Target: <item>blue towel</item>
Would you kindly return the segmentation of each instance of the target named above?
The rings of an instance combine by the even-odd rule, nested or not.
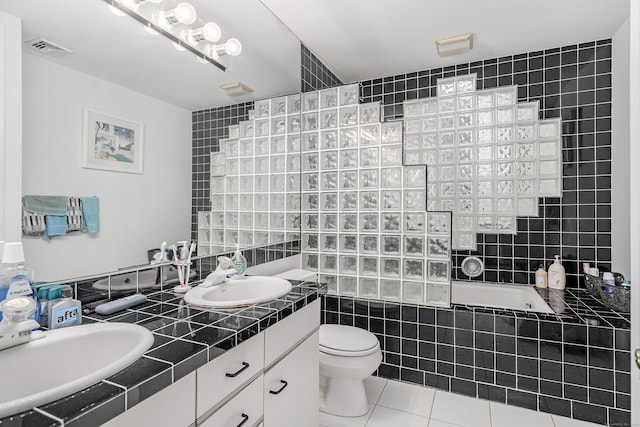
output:
[[[25,209],[29,212],[45,215],[67,216],[67,212],[68,198],[65,196],[23,196]]]
[[[81,197],[83,221],[82,231],[89,233],[98,233],[100,229],[99,224],[99,199],[96,197]]]
[[[67,216],[53,215],[45,215],[46,228],[42,235],[46,239],[50,239],[51,237],[58,236],[66,234],[67,230]]]

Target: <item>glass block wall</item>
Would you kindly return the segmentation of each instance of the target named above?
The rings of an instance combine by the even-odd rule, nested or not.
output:
[[[229,127],[247,119],[249,110],[253,109],[253,102],[238,104],[192,112],[192,191],[191,240],[199,240],[198,231],[199,212],[207,212],[211,210],[211,176],[210,153],[219,151],[219,141],[228,137]]]
[[[497,88],[516,84],[518,88],[518,102],[538,102],[541,119],[558,118],[562,119],[562,197],[544,197],[539,199],[538,217],[518,217],[517,222],[518,234],[477,234],[477,251],[453,250],[454,278],[463,280],[469,278],[460,270],[461,260],[470,255],[480,256],[485,261],[485,272],[474,280],[494,282],[534,283],[533,273],[540,261],[551,262],[554,254],[560,254],[567,272],[567,287],[583,286],[581,278],[581,262],[588,262],[603,269],[617,269],[611,254],[611,217],[615,202],[611,198],[611,152],[613,147],[611,127],[612,105],[611,39],[603,39],[481,60],[381,77],[360,82],[361,103],[381,101],[384,120],[394,120],[404,117],[404,101],[436,96],[436,83],[438,79],[476,73],[478,90]]]
[[[453,249],[476,250],[476,233],[516,234],[516,216],[538,216],[538,197],[558,197],[562,195],[560,119],[539,120],[539,102],[517,103],[517,85],[509,85],[494,89],[476,90],[476,74],[437,79],[437,97],[404,102],[405,142],[404,165],[428,165],[427,210],[453,211]]]
[[[380,123],[380,103],[359,104],[358,84],[302,94],[302,240],[303,268],[320,272],[321,281],[328,284],[330,293],[443,306],[450,305],[450,246],[451,218],[448,212],[426,212],[426,166],[402,166],[402,121]]]
[[[258,246],[300,239],[300,94],[254,102],[255,110],[250,112],[249,119],[229,127],[228,138],[220,141],[220,151],[210,153],[211,175],[211,212],[200,212],[198,231],[199,243],[199,254],[218,252],[236,245],[243,247]]]

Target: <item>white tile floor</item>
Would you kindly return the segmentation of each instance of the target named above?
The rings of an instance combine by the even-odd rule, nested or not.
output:
[[[594,427],[598,425],[544,413],[468,397],[425,387],[383,379],[376,377],[370,377],[365,382],[369,404],[369,412],[362,417],[338,417],[320,412],[320,427],[326,427],[514,427]]]

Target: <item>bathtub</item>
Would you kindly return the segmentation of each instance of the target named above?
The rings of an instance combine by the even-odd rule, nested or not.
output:
[[[551,308],[540,295],[533,286],[527,285],[502,284],[478,282],[473,282],[453,281],[451,299],[453,304],[458,304],[474,306],[484,306],[488,307],[518,310],[552,314],[555,312]]]

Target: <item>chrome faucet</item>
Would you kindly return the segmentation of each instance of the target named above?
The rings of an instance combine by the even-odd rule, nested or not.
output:
[[[32,331],[40,326],[37,321],[28,318],[36,309],[36,303],[32,298],[26,297],[17,297],[4,300],[0,305],[0,310],[3,314],[3,319],[0,323],[0,350],[26,343],[33,340],[43,338],[45,334],[41,331]]]
[[[233,263],[229,257],[221,256],[218,259],[218,265],[215,271],[209,274],[199,286],[204,287],[208,287],[218,285],[223,283],[231,276],[237,274],[237,270],[232,267]]]

